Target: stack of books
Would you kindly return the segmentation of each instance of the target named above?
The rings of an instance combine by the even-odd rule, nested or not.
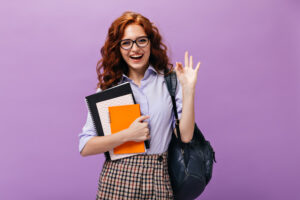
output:
[[[97,130],[98,136],[104,136],[114,134],[128,128],[134,120],[141,116],[140,109],[140,105],[136,104],[131,87],[129,82],[126,82],[110,88],[86,97],[87,104],[92,117],[95,128]],[[149,147],[149,141],[141,142],[137,142],[131,141],[123,144],[109,151],[109,155],[111,160],[115,160],[146,152]]]

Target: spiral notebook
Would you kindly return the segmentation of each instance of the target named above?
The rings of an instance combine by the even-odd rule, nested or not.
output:
[[[108,107],[113,106],[129,105],[136,104],[131,87],[129,82],[126,82],[110,88],[86,97],[85,98],[90,112],[92,117],[95,128],[99,136],[111,135],[110,119]],[[110,152],[105,152],[106,157],[108,157],[112,160],[128,157],[136,154],[137,153],[131,154],[114,154],[113,150],[108,151]],[[146,150],[149,147],[149,141],[145,141]]]

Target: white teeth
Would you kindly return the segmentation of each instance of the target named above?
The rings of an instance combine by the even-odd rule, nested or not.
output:
[[[129,56],[132,58],[140,58],[144,55],[139,55],[141,56]]]

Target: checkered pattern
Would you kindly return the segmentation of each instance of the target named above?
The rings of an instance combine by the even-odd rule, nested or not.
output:
[[[151,155],[142,154],[113,161],[105,161],[99,180],[97,200],[130,200],[155,199],[159,200],[174,199],[168,172],[167,157],[167,152],[160,154],[149,154]]]

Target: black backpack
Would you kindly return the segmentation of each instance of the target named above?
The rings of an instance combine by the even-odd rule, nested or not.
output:
[[[183,143],[180,136],[179,123],[176,105],[175,97],[175,93],[177,85],[177,79],[175,71],[165,75],[165,80],[170,94],[172,99],[173,106],[173,110],[176,120],[176,130],[178,137],[178,139],[173,131],[172,138],[168,150],[168,168],[173,191],[174,195],[174,198],[179,200],[181,199],[188,200],[197,198],[204,190],[206,186],[209,182],[211,180],[213,167],[213,162],[216,162],[215,157],[215,153],[209,141],[205,140],[204,136],[195,122],[194,134],[192,140],[188,143]]]

